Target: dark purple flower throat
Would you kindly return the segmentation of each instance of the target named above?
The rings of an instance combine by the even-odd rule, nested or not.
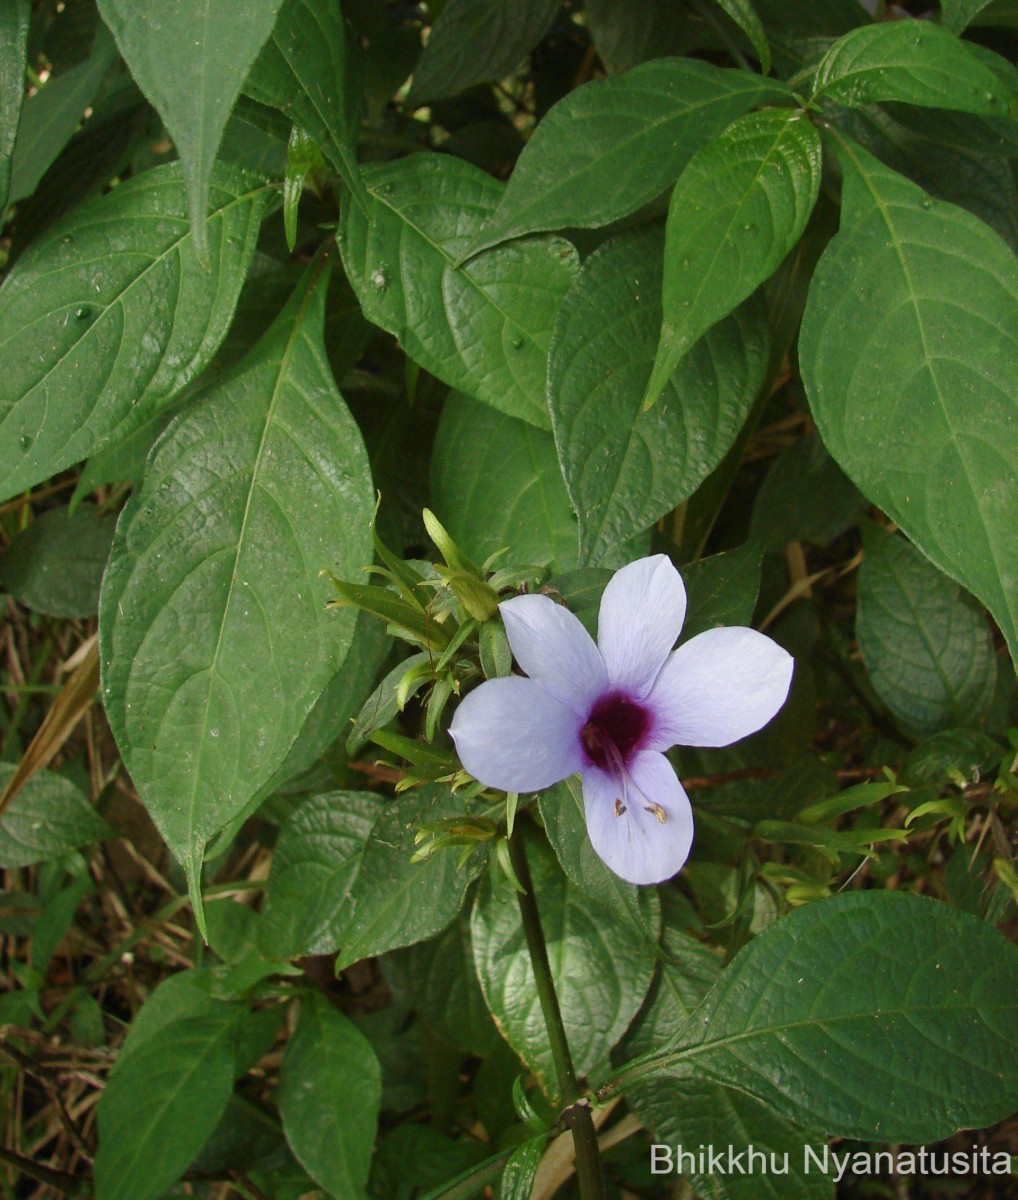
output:
[[[594,705],[580,734],[583,747],[593,764],[612,775],[619,774],[619,768],[626,768],[634,752],[638,749],[651,723],[650,715],[644,707],[622,693],[610,692],[600,697]]]

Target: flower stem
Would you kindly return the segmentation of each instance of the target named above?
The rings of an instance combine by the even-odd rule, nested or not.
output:
[[[579,1089],[552,975],[523,838],[523,822],[518,821],[508,844],[511,863],[524,892],[517,894],[523,928],[534,971],[538,995],[547,1029],[561,1097],[566,1107],[562,1115],[563,1123],[571,1130],[576,1154],[576,1168],[581,1200],[606,1200],[597,1137],[589,1103],[579,1099]]]

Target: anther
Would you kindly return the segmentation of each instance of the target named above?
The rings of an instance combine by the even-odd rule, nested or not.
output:
[[[663,824],[667,822],[667,815],[663,807],[656,803],[651,803],[645,806],[645,811],[652,813],[659,822]]]
[[[621,817],[627,810],[627,808],[620,798],[616,798],[614,802],[614,813],[616,817]]]

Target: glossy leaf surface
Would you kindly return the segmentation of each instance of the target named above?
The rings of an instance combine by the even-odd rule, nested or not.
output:
[[[432,28],[424,51],[414,73],[409,102],[415,105],[454,95],[477,83],[500,79],[512,71],[549,30],[560,8],[560,0],[514,0],[513,4],[493,3],[488,0],[448,0]]]
[[[856,628],[861,652],[875,690],[897,716],[911,726],[928,732],[976,722],[984,715],[992,700],[997,670],[989,628],[983,613],[953,581],[944,576],[903,539],[866,525],[863,532],[865,556],[859,574],[859,603]]]
[[[656,401],[678,363],[709,327],[728,314],[776,270],[803,232],[818,196],[821,168],[820,138],[807,118],[795,109],[777,108],[744,117],[732,123],[720,137],[695,156],[681,176],[672,195],[666,229],[661,336],[645,401],[648,406]]]
[[[99,0],[99,10],[140,88],[159,113],[177,147],[183,165],[194,244],[199,260],[208,261],[214,249],[205,230],[214,162],[223,132],[246,76],[273,27],[282,0],[253,0],[240,6],[230,0],[178,0],[170,5],[139,5],[132,0]]]
[[[106,28],[100,24],[90,56],[54,78],[26,101],[22,109],[11,167],[9,200],[13,204],[33,194],[48,169],[75,132],[116,56],[116,47]],[[16,9],[18,4],[4,5],[5,9]]]
[[[800,369],[825,446],[871,502],[879,505],[934,564],[982,600],[1001,627],[1014,660],[1018,661],[1018,554],[1013,532],[1018,522],[1018,413],[1012,384],[1018,365],[1018,266],[1011,251],[980,221],[954,206],[932,200],[916,186],[842,138],[839,152],[845,175],[842,228],[821,259],[812,283],[799,344]],[[893,471],[884,463],[888,447],[894,447]]]
[[[670,1047],[630,1070],[633,1078],[663,1071],[709,1079],[754,1095],[793,1122],[821,1124],[829,1135],[924,1144],[948,1136],[959,1127],[980,1127],[1000,1119],[1018,1104],[1018,952],[1001,934],[977,918],[941,903],[897,891],[838,896],[799,909],[753,940],[730,964],[701,1006],[675,1036]],[[951,1089],[943,1088],[944,1070],[950,1070]]]
[[[408,355],[443,381],[506,413],[546,429],[550,427],[544,396],[547,357],[555,315],[577,269],[576,253],[567,241],[546,237],[518,241],[477,256],[457,270],[455,266],[484,220],[496,209],[501,186],[475,167],[450,157],[422,154],[365,169],[364,176],[372,202],[366,219],[353,205],[346,208],[339,235],[344,265],[367,318],[397,336]]]
[[[31,11],[31,0],[12,0],[0,8],[0,213],[5,209],[8,201],[12,156],[16,142],[25,89],[26,50]]]
[[[37,240],[18,261],[0,292],[0,499],[8,497],[89,455],[137,412],[149,414],[183,388],[208,363],[227,332],[270,194],[265,187],[228,168],[218,166],[213,176],[207,236],[214,266],[208,271],[198,263],[189,226],[180,167],[173,165],[147,172],[74,211]],[[34,354],[24,354],[26,338],[36,347]]]
[[[601,226],[637,210],[671,186],[693,154],[754,105],[788,98],[787,88],[742,71],[719,68],[697,60],[668,58],[648,62],[618,77],[595,80],[569,93],[544,116],[523,151],[497,208],[471,243],[470,253],[529,232],[567,228]]]
[[[142,490],[122,516],[104,586],[100,614],[104,694],[111,723],[138,792],[170,847],[195,878],[207,840],[241,811],[282,760],[319,695],[348,654],[354,614],[324,611],[331,588],[318,574],[326,566],[338,576],[353,576],[370,553],[371,480],[363,444],[333,381],[321,340],[326,288],[325,271],[312,266],[286,308],[245,360],[167,431],[149,465]]]
[[[266,954],[283,957],[334,953],[339,947],[343,928],[351,910],[350,891],[360,866],[365,845],[383,802],[371,793],[331,792],[308,797],[292,814],[283,827],[275,847],[258,942]]]
[[[192,1005],[193,1011],[160,1024],[157,1031],[136,1027],[103,1094],[98,1119],[100,1145],[94,1164],[96,1200],[156,1200],[182,1175],[225,1110],[231,1094],[236,1067],[238,1026],[245,1010],[240,1006],[206,999],[205,1003]]]
[[[63,507],[48,510],[17,536],[0,560],[0,586],[26,607],[34,611],[57,617],[88,617],[97,613],[101,578],[108,558],[116,521],[112,514],[100,515],[91,504],[83,504],[71,512]]]
[[[81,790],[70,780],[50,771],[38,771],[29,778],[0,814],[0,867],[9,870],[42,862],[108,836],[110,829]],[[0,764],[0,793],[16,770],[11,764]]]
[[[279,1110],[288,1143],[310,1176],[332,1196],[355,1196],[361,1193],[368,1179],[381,1099],[381,1072],[376,1055],[365,1036],[323,993],[313,992],[303,996],[299,1022],[285,1053],[280,1073]]]
[[[579,518],[580,562],[599,566],[620,545],[685,500],[719,462],[737,436],[762,383],[768,355],[767,333],[760,307],[750,304],[705,336],[667,380],[659,404],[643,413],[642,401],[654,362],[659,319],[662,240],[660,230],[653,229],[610,241],[587,259],[558,316],[549,364],[548,389],[554,432],[566,485]]]
[[[415,835],[421,824],[462,814],[463,802],[442,785],[426,785],[385,806],[371,831],[351,895],[352,911],[342,931],[342,947],[337,960],[337,970],[360,959],[414,944],[442,931],[461,910],[467,887],[480,868],[480,862],[457,867],[457,850],[444,850],[425,862],[411,862],[415,847]]]
[[[356,201],[365,208],[368,202],[357,163],[353,116],[350,110],[353,90],[349,87],[345,27],[341,8],[327,0],[284,0],[274,27],[244,86],[247,95],[278,109],[310,135],[351,190]]]
[[[1018,117],[1018,95],[964,43],[931,22],[909,19],[879,23],[854,30],[839,40],[824,57],[813,80],[813,100],[827,99],[855,107],[885,100],[969,112],[994,117]]]
[[[469,556],[480,563],[501,547],[509,548],[498,564],[550,566],[557,570],[569,570],[577,565],[578,544],[577,524],[561,474],[554,440],[549,433],[521,420],[507,416],[462,394],[452,393],[446,401],[436,438],[432,477],[432,505],[453,538]]]

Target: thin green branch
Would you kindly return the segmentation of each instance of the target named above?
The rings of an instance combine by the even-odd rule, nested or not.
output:
[[[596,1133],[588,1100],[579,1100],[579,1089],[552,975],[524,843],[524,822],[517,822],[509,842],[510,859],[517,878],[524,890],[517,895],[528,951],[533,965],[538,995],[547,1029],[561,1097],[566,1106],[562,1114],[562,1123],[571,1130],[576,1154],[576,1166],[581,1200],[605,1200],[604,1182]]]

